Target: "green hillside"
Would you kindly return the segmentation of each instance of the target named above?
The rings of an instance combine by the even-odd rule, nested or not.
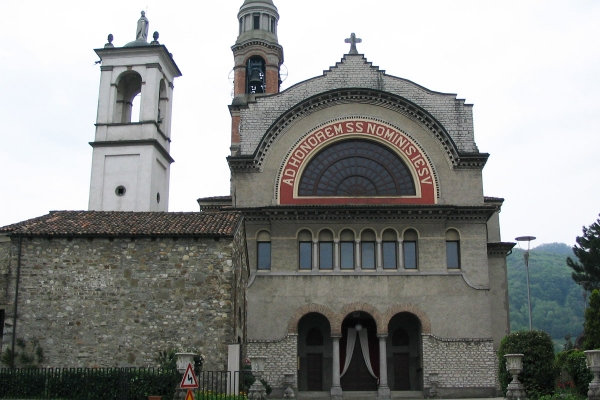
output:
[[[574,338],[582,332],[584,307],[582,292],[581,288],[571,279],[571,270],[566,264],[566,256],[572,256],[571,248],[565,244],[560,243],[542,244],[531,250],[529,263],[533,324],[533,328],[546,331],[555,339],[563,339],[565,335],[569,334]],[[511,332],[529,329],[527,297],[526,273],[522,251],[515,247],[512,254],[507,258],[508,270],[510,314]]]

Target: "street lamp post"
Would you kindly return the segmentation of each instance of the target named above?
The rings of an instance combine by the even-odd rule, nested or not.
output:
[[[536,237],[530,236],[521,236],[514,239],[519,243],[520,248],[520,242],[527,242],[527,249],[524,253],[524,259],[526,271],[527,283],[528,308],[529,312],[529,330],[532,331],[532,316],[531,301],[530,290],[529,271],[528,266],[529,262],[530,248],[530,242],[536,239]]]

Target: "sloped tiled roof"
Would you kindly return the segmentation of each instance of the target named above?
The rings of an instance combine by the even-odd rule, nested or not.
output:
[[[233,236],[243,216],[238,212],[220,212],[212,213],[190,212],[177,213],[157,212],[112,212],[90,211],[53,211],[46,215],[3,227],[0,227],[0,233],[6,233],[14,235],[53,236],[86,236],[90,235],[113,236],[150,235],[154,236],[165,235],[198,235],[221,236]]]

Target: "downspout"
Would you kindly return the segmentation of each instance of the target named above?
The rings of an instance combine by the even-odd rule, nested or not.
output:
[[[15,360],[16,330],[17,318],[18,304],[18,300],[19,286],[21,266],[22,241],[22,236],[19,236],[18,248],[17,269],[17,274],[15,288],[15,294],[13,314],[13,324],[12,347],[11,349],[12,351],[11,363],[14,367]]]

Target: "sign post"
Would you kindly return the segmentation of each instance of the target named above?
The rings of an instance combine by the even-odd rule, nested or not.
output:
[[[189,363],[183,376],[180,386],[181,389],[187,389],[187,394],[184,400],[194,400],[193,393],[191,389],[195,389],[199,387],[197,379],[195,375],[193,365]]]

